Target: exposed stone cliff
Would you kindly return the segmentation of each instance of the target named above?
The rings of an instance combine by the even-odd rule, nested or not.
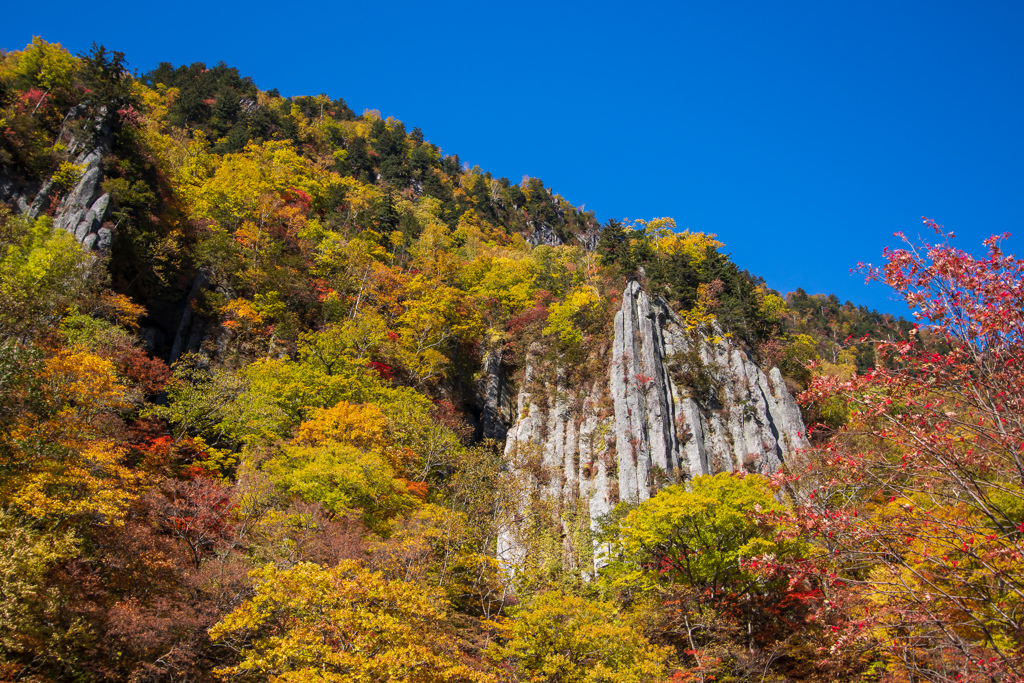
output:
[[[109,251],[114,233],[105,223],[110,210],[110,196],[101,189],[104,178],[102,167],[103,157],[109,153],[112,137],[108,110],[103,108],[91,118],[85,105],[77,105],[69,110],[63,121],[62,128],[72,121],[84,118],[87,122],[82,133],[69,140],[70,153],[78,152],[72,163],[82,171],[82,175],[74,187],[69,190],[55,207],[51,207],[55,191],[53,179],[25,181],[23,186],[7,175],[6,169],[0,168],[0,202],[9,203],[16,211],[34,219],[51,210],[55,227],[66,230],[88,251]]]
[[[592,533],[599,519],[621,501],[636,503],[647,499],[662,487],[699,475],[739,469],[770,474],[807,444],[800,412],[777,368],[766,374],[729,340],[695,334],[660,298],[652,301],[634,280],[626,287],[614,324],[614,342],[608,354],[608,374],[582,386],[566,386],[565,373],[555,368],[553,383],[538,382],[535,367],[528,367],[517,402],[517,422],[508,430],[505,453],[510,477],[515,477],[520,494],[516,513],[499,541],[499,556],[511,569],[530,559],[539,524],[561,539],[563,561],[588,573],[601,558],[593,558]]]
[[[62,199],[56,210],[54,217],[54,226],[72,234],[85,249],[106,251],[110,249],[113,238],[113,233],[110,227],[104,224],[110,207],[110,195],[102,191],[103,174],[101,164],[105,150],[102,145],[79,154],[74,163],[85,170],[77,185]]]

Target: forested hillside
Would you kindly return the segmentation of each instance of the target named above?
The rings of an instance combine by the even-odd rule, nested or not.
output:
[[[887,253],[888,267],[866,274],[887,283],[919,311],[922,328],[824,294],[778,293],[730,260],[722,236],[678,230],[672,218],[600,222],[534,177],[513,181],[467,165],[403,123],[322,95],[285,98],[222,64],[163,65],[143,75],[129,73],[124,55],[99,46],[78,56],[40,38],[0,56],[0,681],[816,681],[1017,680],[1024,653],[1024,506],[1021,264],[990,242],[988,256],[977,261],[947,244]],[[611,417],[613,398],[602,388],[616,362],[615,314],[630,310],[626,298],[657,309],[678,348],[665,362],[666,384],[700,409],[709,445],[728,422],[759,422],[776,460],[740,457],[730,466],[652,469],[639,494],[570,529],[558,516],[530,527],[522,474],[539,490],[550,483],[551,467],[509,462],[504,439],[543,392],[565,426]],[[799,393],[812,444],[780,434],[766,411],[722,379],[714,358],[727,358],[753,396],[774,376],[766,405]],[[497,549],[512,528],[532,547],[530,561],[512,568]],[[655,379],[636,371],[625,377],[631,397],[650,402]],[[677,450],[696,447],[692,427],[672,428]],[[575,452],[573,466],[589,477],[599,469]],[[647,432],[619,434],[620,443],[646,443]]]

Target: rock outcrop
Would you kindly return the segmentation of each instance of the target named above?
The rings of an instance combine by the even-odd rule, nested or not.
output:
[[[777,368],[766,374],[729,340],[697,335],[660,299],[652,300],[635,281],[626,288],[614,324],[614,341],[608,354],[608,373],[582,386],[568,386],[563,373],[556,368],[551,382],[538,381],[536,367],[528,367],[517,401],[517,420],[507,433],[505,456],[519,494],[518,506],[499,542],[499,557],[512,571],[527,560],[532,546],[526,530],[541,521],[562,540],[563,560],[588,574],[601,564],[600,552],[594,553],[592,537],[600,517],[610,512],[618,501],[642,502],[662,487],[700,475],[739,469],[769,474],[807,445],[801,414]]]
[[[499,351],[487,351],[483,356],[481,376],[477,383],[477,404],[481,406],[480,413],[475,425],[474,440],[491,439],[500,441],[506,438],[509,426],[513,419],[513,403],[515,399]]]
[[[530,234],[526,236],[526,241],[530,244],[535,246],[537,245],[558,246],[564,244],[564,240],[558,235],[553,226],[543,221],[537,223],[528,219],[527,224],[531,230]]]
[[[87,250],[109,250],[113,237],[112,229],[103,225],[108,215],[110,196],[102,191],[103,173],[101,167],[103,148],[97,147],[82,154],[75,160],[75,164],[84,168],[84,172],[78,183],[63,199],[57,207],[54,220],[55,227],[62,229],[75,236],[76,240]]]
[[[85,250],[105,251],[110,249],[113,239],[113,230],[105,224],[110,208],[110,196],[102,190],[104,176],[102,168],[103,157],[109,153],[112,140],[111,124],[105,107],[90,119],[90,124],[80,139],[72,139],[70,143],[71,153],[81,149],[72,163],[82,170],[82,175],[76,184],[60,201],[53,213],[54,226],[72,234]],[[49,210],[55,189],[53,178],[30,182],[22,188],[0,168],[0,202],[9,203],[19,212],[34,220]],[[68,112],[63,123],[89,116],[86,105],[77,105]]]

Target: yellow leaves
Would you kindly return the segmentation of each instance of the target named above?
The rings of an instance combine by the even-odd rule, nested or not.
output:
[[[481,328],[480,316],[469,304],[462,292],[452,287],[442,285],[418,274],[409,284],[408,291],[414,297],[406,302],[405,312],[400,316],[398,323],[399,344],[396,353],[400,362],[422,382],[432,381],[442,374],[448,361],[445,353],[452,342],[473,340],[480,334]]]
[[[473,524],[466,513],[427,503],[395,520],[388,538],[372,544],[369,549],[374,567],[383,569],[386,576],[428,584],[444,590],[451,602],[488,613],[499,608],[505,590],[497,560],[485,549],[489,543],[474,536]],[[410,488],[414,487],[418,482],[410,482]]]
[[[591,317],[599,310],[600,296],[596,289],[588,284],[574,289],[565,301],[556,303],[551,306],[547,326],[544,330],[544,334],[556,334],[563,345],[575,346],[581,343],[583,339],[583,334],[580,327],[586,325]]]
[[[76,165],[67,161],[63,161],[55,172],[51,178],[54,187],[59,190],[68,190],[77,184],[84,174],[85,169],[85,165]]]
[[[166,120],[170,107],[180,92],[177,88],[169,88],[164,84],[157,84],[152,88],[147,87],[139,81],[134,81],[133,86],[135,93],[145,108],[149,111],[153,118],[161,121]]]
[[[856,355],[854,349],[844,349],[835,356],[835,362],[831,362],[823,359],[817,366],[814,371],[816,375],[821,375],[834,376],[843,381],[849,381],[856,373]]]
[[[138,319],[147,313],[146,306],[134,303],[129,296],[112,292],[104,292],[100,298],[100,311],[104,317],[115,320],[116,324],[132,332],[137,332],[139,327]]]
[[[281,681],[360,682],[399,680],[414,683],[483,682],[495,679],[462,664],[456,643],[446,632],[446,609],[437,591],[414,583],[387,580],[382,574],[369,571],[350,561],[344,561],[329,569],[305,562],[283,572],[270,565],[253,573],[255,595],[210,630],[211,639],[230,642],[241,647],[239,664],[217,670],[221,678],[257,678]]]
[[[942,631],[983,651],[1012,652],[1020,641],[1016,619],[1007,619],[1006,615],[1019,614],[1024,604],[1019,588],[1019,544],[1016,538],[1019,517],[997,519],[964,502],[937,504],[932,497],[919,494],[892,498],[874,508],[871,518],[874,546],[872,555],[880,558],[868,575],[869,580],[858,584],[856,591],[866,598],[864,615],[874,637],[888,645],[901,648],[908,642],[929,640],[937,630],[932,618],[940,621]],[[912,621],[907,620],[907,609],[921,611],[931,618]]]
[[[128,408],[125,387],[117,380],[114,366],[110,361],[88,352],[71,349],[64,349],[44,363],[43,379],[52,392],[51,401],[60,406],[60,414],[64,420],[72,420],[64,424],[72,430],[85,429],[91,431],[89,424],[92,417],[100,413]]]
[[[671,219],[654,219],[648,224],[642,221],[637,222],[646,225],[654,240],[658,253],[665,256],[687,255],[693,265],[700,265],[706,257],[708,248],[716,250],[721,248],[725,245],[716,239],[716,235],[708,233],[684,231],[680,232],[668,231],[665,227],[675,228],[675,222]]]
[[[302,444],[319,445],[329,441],[335,441],[363,448],[383,447],[386,441],[384,437],[387,420],[381,408],[374,404],[353,404],[346,401],[341,401],[331,408],[311,410],[310,419],[301,424],[296,435],[296,441]]]
[[[563,683],[627,683],[663,680],[671,650],[650,643],[636,622],[607,602],[582,598],[574,595],[551,591],[535,597],[516,609],[511,617],[491,623],[503,637],[489,646],[486,653],[490,659],[511,665],[531,681],[559,681]]]
[[[754,512],[773,512],[781,510],[767,479],[759,475],[741,476],[729,473],[698,476],[686,484],[667,487],[629,512],[618,525],[616,543],[620,544],[617,554],[624,559],[611,565],[606,575],[613,585],[625,583],[647,589],[662,581],[685,584],[701,589],[711,589],[710,595],[717,599],[722,591],[750,591],[751,574],[742,565],[741,559],[771,554],[780,559],[798,557],[802,551],[802,545],[778,539],[773,528],[754,519]],[[651,567],[662,567],[661,571],[652,571]]]
[[[362,450],[347,444],[329,441],[317,446],[286,445],[263,467],[281,490],[301,498],[307,502],[316,502],[335,515],[357,507],[362,510],[364,523],[372,529],[384,534],[389,519],[400,512],[414,507],[416,503],[407,493],[405,485],[396,479],[393,472],[378,450]]]
[[[384,197],[383,191],[377,186],[362,183],[352,177],[346,176],[340,178],[337,182],[345,190],[345,196],[348,207],[348,221],[356,221],[367,212],[372,210],[376,204]]]
[[[196,186],[193,200],[196,217],[215,219],[225,227],[233,228],[248,220],[258,225],[265,223],[277,208],[274,200],[268,198],[279,198],[285,191],[298,190],[311,197],[321,196],[331,184],[342,182],[337,175],[319,169],[313,163],[297,154],[289,142],[269,141],[261,144],[250,142],[242,153],[225,155],[211,176]]]
[[[110,361],[81,350],[65,349],[41,363],[38,376],[38,400],[25,404],[31,393],[14,404],[17,413],[2,438],[3,446],[0,461],[4,474],[0,479],[0,503],[33,517],[67,517],[93,515],[117,523],[136,492],[139,476],[122,464],[127,456],[125,449],[106,436],[106,423],[117,418],[115,412],[128,407],[125,387],[117,380],[115,370]]]
[[[775,294],[768,291],[766,287],[762,285],[757,288],[756,293],[759,311],[768,321],[775,322],[781,320],[788,310],[785,300]]]
[[[653,218],[650,221],[638,219],[630,224],[627,218],[627,226],[634,230],[639,230],[644,232],[651,239],[655,240],[667,238],[675,234],[676,224],[675,220],[669,217]]]
[[[422,197],[416,204],[413,210],[414,216],[419,224],[425,229],[431,227],[435,229],[439,227],[445,227],[445,223],[442,219],[444,209],[443,204],[439,199],[432,197]]]
[[[250,251],[258,250],[266,247],[269,242],[269,235],[258,225],[250,221],[244,221],[241,226],[236,229],[234,235],[235,241],[244,249]]]
[[[214,171],[217,157],[209,152],[209,143],[204,133],[198,130],[193,133],[193,138],[183,149],[174,145],[168,140],[164,140],[165,148],[172,165],[172,173],[179,196],[183,199],[190,212],[201,217],[205,216],[204,211],[210,201],[204,196],[208,191],[205,187]]]
[[[243,298],[237,298],[230,301],[219,309],[225,327],[238,331],[261,331],[260,329],[265,323],[264,319],[251,302]]]
[[[13,507],[35,517],[65,517],[95,515],[114,523],[119,523],[130,502],[136,497],[140,476],[122,464],[128,455],[124,448],[109,440],[95,440],[80,446],[81,450],[63,463],[52,463],[48,466],[36,469],[20,479],[17,491],[12,493],[8,502]]]
[[[720,279],[709,283],[702,283],[698,285],[698,300],[696,306],[689,310],[682,313],[682,317],[686,322],[690,330],[696,329],[701,330],[714,329],[716,317],[713,311],[718,305],[718,295],[722,293],[723,285]],[[720,342],[720,337],[716,336],[709,341],[716,343]]]
[[[0,329],[8,334],[38,327],[48,327],[63,314],[65,309],[85,283],[85,269],[90,260],[72,236],[62,230],[54,229],[50,218],[42,218],[32,221],[22,217],[10,217],[5,210],[0,210]]]
[[[427,578],[428,574],[438,574],[438,559],[435,550],[453,548],[463,542],[468,522],[462,513],[431,504],[425,504],[397,520],[388,538],[375,543],[369,548],[375,566],[381,568],[390,576],[421,581]],[[448,563],[452,558],[446,555],[441,558]]]
[[[517,258],[498,257],[477,259],[466,266],[463,271],[463,286],[473,295],[487,301],[498,301],[503,316],[514,316],[532,304],[538,267],[532,258]]]
[[[66,88],[72,84],[74,73],[77,67],[77,61],[58,43],[48,43],[39,36],[34,36],[31,43],[22,52],[15,72],[33,85],[48,90],[55,88]]]
[[[0,622],[5,626],[0,631],[0,649],[9,653],[30,650],[34,641],[38,642],[39,612],[58,611],[60,599],[51,591],[46,591],[46,574],[54,564],[77,554],[77,539],[68,533],[41,532],[25,520],[7,511],[0,511]]]
[[[412,265],[428,277],[443,282],[450,283],[455,281],[461,266],[454,253],[454,241],[450,231],[446,225],[438,220],[429,220],[422,224],[422,231],[418,239],[411,245],[409,252],[412,257]]]

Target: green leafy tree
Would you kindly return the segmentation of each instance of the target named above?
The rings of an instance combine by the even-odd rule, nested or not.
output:
[[[757,575],[744,566],[744,561],[767,555],[778,557],[792,557],[802,549],[799,544],[776,540],[773,527],[760,521],[759,514],[781,510],[767,479],[758,475],[722,474],[696,477],[688,483],[666,488],[630,512],[617,524],[619,560],[610,568],[609,574],[615,581],[633,586],[679,584],[704,590],[715,605],[746,594],[760,592],[763,588]]]
[[[55,325],[73,302],[79,301],[88,288],[87,270],[90,259],[82,250],[71,235],[53,228],[50,219],[45,217],[33,221],[22,217],[12,217],[5,209],[0,209],[0,330],[9,338],[32,336],[45,328]]]
[[[575,288],[565,301],[554,304],[550,307],[550,315],[544,333],[556,335],[563,346],[568,349],[576,349],[583,340],[583,332],[592,322],[598,311],[601,299],[595,288],[588,286]]]
[[[48,43],[38,36],[34,36],[32,41],[23,51],[15,72],[25,85],[40,87],[48,92],[56,88],[69,88],[73,83],[77,64],[76,60],[58,43]]]
[[[0,672],[27,670],[21,662],[32,660],[34,654],[54,647],[62,638],[73,638],[75,634],[62,633],[56,629],[55,616],[60,609],[61,598],[46,583],[46,575],[57,562],[76,556],[78,549],[77,539],[67,532],[56,534],[42,532],[10,512],[0,509],[0,620],[4,625],[0,638]]]
[[[331,515],[338,516],[353,510],[362,510],[364,524],[369,528],[385,534],[387,521],[394,516],[415,506],[415,501],[408,495],[403,484],[395,479],[391,467],[379,451],[371,449],[365,450],[337,442],[329,442],[323,445],[307,446],[284,446],[279,453],[264,465],[264,469],[282,490],[307,502],[320,503]]]

